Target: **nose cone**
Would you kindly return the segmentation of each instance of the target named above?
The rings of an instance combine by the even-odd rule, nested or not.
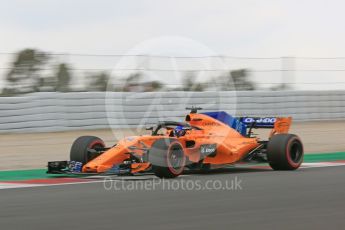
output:
[[[101,173],[105,172],[115,165],[120,164],[129,157],[127,149],[123,146],[121,146],[117,145],[102,154],[89,162],[85,165],[84,166],[82,171],[84,172]]]
[[[84,166],[82,171],[84,172],[91,173],[97,173],[106,171],[107,169],[102,170],[104,171],[99,171],[103,168],[105,168],[101,165],[98,165],[92,162],[87,163],[85,166]]]

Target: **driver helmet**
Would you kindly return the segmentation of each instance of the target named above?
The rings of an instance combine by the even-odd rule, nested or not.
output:
[[[186,130],[183,129],[183,126],[179,126],[175,127],[174,131],[174,135],[177,137],[184,136],[186,134]]]

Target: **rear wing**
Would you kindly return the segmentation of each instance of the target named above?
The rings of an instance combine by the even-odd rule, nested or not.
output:
[[[289,130],[291,125],[292,119],[291,117],[241,117],[240,120],[243,124],[245,124],[247,128],[249,128],[247,135],[250,136],[252,132],[250,131],[254,128],[261,128],[272,129],[271,135],[278,133],[288,133]]]
[[[249,128],[251,127],[254,128],[273,128],[275,123],[277,119],[276,117],[241,117],[240,120],[243,123]]]

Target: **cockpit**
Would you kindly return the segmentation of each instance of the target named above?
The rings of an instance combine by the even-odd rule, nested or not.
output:
[[[152,136],[163,136],[178,137],[176,138],[186,135],[189,129],[190,130],[201,130],[203,129],[193,126],[192,126],[188,123],[183,122],[167,121],[162,121],[158,123],[156,127],[151,127],[146,129],[152,130]]]

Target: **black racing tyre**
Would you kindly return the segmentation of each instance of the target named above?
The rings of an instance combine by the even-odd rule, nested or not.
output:
[[[186,163],[186,157],[184,153],[183,147],[180,142],[176,139],[172,138],[163,138],[165,139],[160,139],[154,142],[149,152],[149,161],[152,165],[152,169],[155,175],[160,178],[174,178],[182,174]]]
[[[268,143],[267,150],[267,158],[270,165],[272,169],[277,170],[295,170],[299,168],[303,161],[304,152],[303,149],[303,145],[299,137],[295,135],[291,134],[278,134],[272,136]]]
[[[72,145],[70,153],[70,160],[73,161],[81,162],[83,165],[95,158],[99,155],[88,151],[89,149],[104,148],[105,146],[104,142],[100,138],[93,136],[82,136],[78,138],[77,138]]]

